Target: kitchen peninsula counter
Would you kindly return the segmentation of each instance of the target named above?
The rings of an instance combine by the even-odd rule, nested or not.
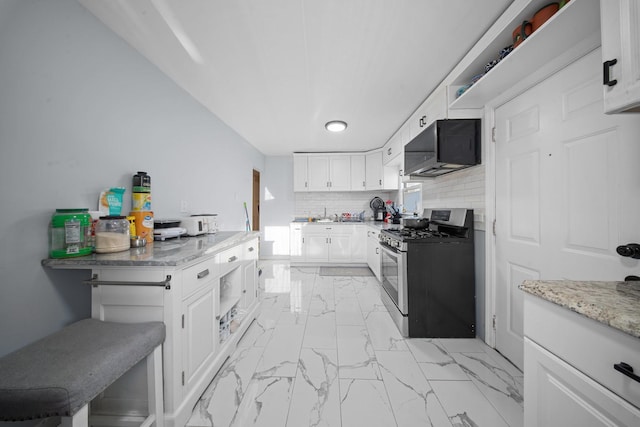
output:
[[[594,320],[640,339],[640,282],[573,281],[563,280],[552,281],[536,280],[526,280],[519,287],[522,291],[536,296]]]
[[[134,322],[163,321],[166,327],[166,336],[163,344],[164,426],[177,427],[186,425],[194,407],[226,359],[236,350],[239,340],[252,323],[259,311],[260,299],[258,282],[259,232],[229,231],[195,237],[183,237],[158,241],[144,247],[115,253],[97,254],[73,258],[42,260],[42,266],[58,269],[91,269],[91,279],[83,282],[91,285],[91,317],[99,320],[125,323]],[[146,412],[148,401],[137,392],[146,388],[146,369],[144,365],[137,365],[119,379],[118,386],[105,393],[91,405],[106,413],[131,416]]]
[[[173,266],[180,266],[239,244],[259,236],[259,232],[223,231],[215,234],[192,237],[182,237],[155,242],[144,247],[131,249],[127,251],[113,253],[95,254],[79,257],[56,259],[42,259],[42,265],[51,268],[74,269],[90,268],[97,266],[137,266],[144,267]]]

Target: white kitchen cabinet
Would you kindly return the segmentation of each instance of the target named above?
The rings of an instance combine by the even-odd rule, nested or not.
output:
[[[351,255],[351,262],[366,263],[367,261],[367,228],[365,225],[357,224],[353,225],[353,229],[351,246],[352,250]]]
[[[217,286],[213,286],[213,280],[209,284],[183,302],[181,319],[183,331],[183,378],[184,386],[187,392],[195,387],[199,378],[204,373],[216,354],[218,339],[218,330],[215,319],[216,290]]]
[[[326,262],[329,258],[329,235],[328,230],[326,230],[324,226],[316,225],[311,225],[302,229],[302,243],[303,257],[305,262]]]
[[[294,154],[293,159],[293,180],[294,192],[308,191],[308,165],[307,161],[308,159],[306,155],[298,154]]]
[[[292,223],[290,229],[294,230],[291,235],[291,246],[292,250],[291,261],[303,263],[332,263],[341,264],[366,263],[366,241],[363,224],[329,223],[325,224],[309,223]]]
[[[396,165],[401,156],[403,147],[402,135],[401,131],[397,131],[384,146],[382,150],[383,156],[382,164],[386,166],[391,164]]]
[[[640,367],[640,342],[637,338],[538,297],[524,293],[524,345],[525,427],[578,425],[587,427],[604,426],[623,426],[628,427],[640,425],[640,383],[615,370],[613,365],[624,361],[635,368]]]
[[[640,3],[636,0],[601,0],[600,4],[604,92],[604,108],[606,113],[616,113],[626,111],[640,112],[640,34],[638,28],[640,24]]]
[[[259,272],[257,264],[258,260],[258,239],[253,240],[245,243],[243,247],[243,260],[246,261],[243,265],[242,293],[241,308],[246,310],[252,306],[258,298],[259,288],[258,283],[259,279],[258,272]]]
[[[323,156],[309,155],[307,159],[308,171],[308,191],[350,191],[351,187],[351,163],[349,155],[341,155]]]
[[[351,247],[352,231],[351,227],[342,225],[330,226],[332,225],[311,225],[303,230],[303,243],[305,262],[350,262],[351,256]]]
[[[238,342],[255,317],[259,307],[257,278],[258,240],[256,233],[232,234],[226,244],[218,250],[222,238],[213,242],[207,237],[187,239],[178,249],[172,248],[173,242],[155,242],[152,252],[148,250],[142,257],[128,252],[95,256],[95,260],[85,257],[60,264],[58,260],[47,260],[52,268],[75,269],[91,269],[92,277],[91,317],[102,320],[124,322],[162,321],[166,326],[166,337],[163,346],[163,369],[165,425],[169,427],[185,426],[193,408],[226,359],[236,348]],[[134,367],[92,402],[92,413],[106,415],[114,412],[131,417],[147,413],[146,368],[144,363]],[[236,318],[237,329],[222,341],[219,332],[219,320],[235,307],[242,313],[242,318]],[[172,258],[189,260],[171,265]],[[183,257],[175,252],[186,253]]]
[[[351,167],[351,191],[366,190],[366,158],[364,154],[354,155],[353,153],[350,157]]]
[[[367,241],[366,245],[367,249],[367,255],[366,259],[369,267],[380,282],[381,278],[381,256],[379,238],[380,231],[376,228],[372,227],[367,227],[366,237]]]
[[[390,167],[383,165],[383,151],[377,150],[366,154],[366,190],[397,190],[399,185],[399,167],[396,166]]]
[[[525,338],[525,386],[526,390],[525,411],[525,426],[564,427],[568,426],[595,427],[613,426],[628,427],[640,425],[640,410],[619,397],[572,366],[527,338]]]
[[[302,229],[304,223],[290,223],[290,262],[299,262],[304,261],[303,244]]]
[[[383,188],[383,165],[382,161],[383,157],[382,151],[374,151],[366,155],[366,188],[368,191],[373,190],[378,190]]]

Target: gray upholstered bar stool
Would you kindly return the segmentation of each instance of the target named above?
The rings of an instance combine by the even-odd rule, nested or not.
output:
[[[62,416],[62,426],[88,427],[89,402],[139,362],[146,358],[148,389],[149,415],[141,425],[163,427],[164,421],[162,367],[162,344],[165,338],[165,326],[162,322],[128,323],[106,322],[94,319],[86,319],[68,326],[57,332],[8,355],[0,359],[0,421],[17,421]]]

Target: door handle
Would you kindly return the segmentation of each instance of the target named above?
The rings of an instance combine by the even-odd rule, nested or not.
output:
[[[612,66],[617,64],[617,59],[614,58],[614,59],[606,61],[603,64],[603,84],[609,86],[609,87],[613,86],[617,84],[617,80],[615,79],[612,80],[610,75],[610,71]]]
[[[640,382],[640,376],[639,376],[635,374],[634,373],[633,367],[628,364],[624,362],[621,362],[617,364],[614,364],[614,369],[618,371],[632,379],[637,382]]]
[[[627,243],[629,244],[617,246],[616,250],[619,255],[623,257],[629,257],[635,259],[640,259],[640,244],[634,243]]]

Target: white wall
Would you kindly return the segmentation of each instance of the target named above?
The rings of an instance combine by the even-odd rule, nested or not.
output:
[[[290,254],[289,245],[289,223],[293,220],[295,207],[293,188],[293,156],[267,156],[265,160],[265,173],[262,181],[263,195],[260,208],[262,237],[260,249],[261,258],[282,259],[288,259]]]
[[[0,356],[48,334],[73,321],[90,316],[90,290],[78,281],[89,276],[89,271],[52,270],[41,267],[40,260],[47,256],[47,225],[55,208],[96,206],[99,191],[110,186],[127,186],[125,212],[130,208],[131,176],[138,170],[148,171],[152,178],[152,205],[156,217],[180,217],[180,201],[187,201],[190,211],[217,213],[222,230],[243,230],[246,222],[242,203],[251,201],[252,169],[265,170],[264,156],[187,94],[73,0],[38,1],[34,0],[1,0],[0,5],[0,219]]]

